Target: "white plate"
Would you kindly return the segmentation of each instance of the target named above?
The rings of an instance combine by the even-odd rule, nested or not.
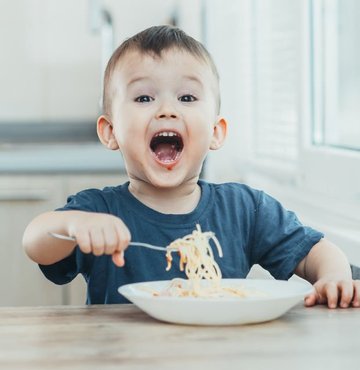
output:
[[[268,321],[278,318],[298,303],[302,301],[304,297],[313,291],[313,287],[306,282],[271,280],[239,279],[222,279],[222,286],[242,287],[248,290],[254,290],[264,295],[242,298],[201,298],[154,296],[151,291],[161,291],[170,285],[170,281],[157,281],[124,285],[117,289],[120,293],[146,313],[155,318],[162,321],[180,324],[203,325],[233,325],[254,323]]]

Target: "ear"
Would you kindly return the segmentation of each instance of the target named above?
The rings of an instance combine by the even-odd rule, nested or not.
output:
[[[222,117],[218,117],[217,121],[213,129],[213,136],[210,145],[210,149],[212,150],[216,150],[222,147],[223,144],[225,140],[227,132],[227,124],[226,120]]]
[[[101,143],[111,150],[115,150],[119,149],[119,147],[113,132],[113,125],[109,118],[106,115],[102,115],[98,118],[97,123],[97,133]]]

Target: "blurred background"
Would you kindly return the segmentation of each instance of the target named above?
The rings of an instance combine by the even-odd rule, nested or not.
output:
[[[265,190],[297,213],[303,222],[321,230],[343,249],[352,263],[360,266],[360,53],[357,39],[360,32],[360,1],[351,0],[75,0],[0,0],[0,281],[0,306],[64,304],[84,304],[84,285],[80,278],[70,285],[59,287],[47,282],[36,265],[25,256],[21,246],[22,233],[29,221],[39,213],[57,208],[65,203],[67,196],[85,188],[119,184],[127,180],[121,155],[107,150],[99,144],[96,134],[96,120],[101,110],[102,75],[110,54],[124,39],[149,26],[160,24],[174,24],[204,43],[214,58],[221,76],[222,114],[229,122],[229,134],[225,147],[210,154],[205,163],[203,177],[212,182],[238,181]]]

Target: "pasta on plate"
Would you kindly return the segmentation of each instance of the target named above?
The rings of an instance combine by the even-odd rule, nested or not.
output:
[[[156,296],[197,297],[211,298],[228,297],[246,297],[250,295],[254,295],[254,292],[250,292],[242,287],[236,286],[221,286],[222,275],[220,268],[214,258],[213,251],[210,244],[211,239],[214,243],[221,258],[223,256],[221,245],[213,232],[202,232],[200,225],[196,225],[196,229],[190,234],[182,238],[177,239],[168,246],[166,255],[167,261],[167,272],[171,269],[173,260],[172,254],[176,249],[180,256],[180,270],[185,272],[188,280],[180,279],[173,279],[170,284],[164,291],[152,293]]]

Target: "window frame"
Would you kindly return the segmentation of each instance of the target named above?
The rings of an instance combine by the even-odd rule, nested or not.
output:
[[[318,132],[317,128],[324,118],[320,109],[323,105],[321,93],[321,78],[323,74],[321,70],[322,65],[319,35],[315,32],[319,25],[315,23],[321,21],[322,14],[321,8],[328,5],[322,0],[307,0],[303,10],[303,57],[302,66],[301,101],[299,105],[302,125],[299,152],[299,173],[298,186],[315,193],[321,194],[322,206],[326,209],[333,202],[342,203],[342,209],[336,212],[360,220],[360,152],[349,149],[319,144]]]
[[[315,145],[311,135],[314,123],[312,97],[314,87],[312,80],[313,66],[309,56],[313,46],[311,40],[311,0],[301,0],[299,15],[300,36],[294,46],[299,49],[297,94],[299,134],[297,140],[298,157],[293,163],[257,157],[254,147],[254,132],[253,127],[255,104],[254,106],[252,76],[254,72],[254,66],[251,59],[253,52],[253,0],[229,1],[232,5],[224,8],[221,0],[214,0],[210,4],[206,3],[207,13],[207,46],[214,57],[221,76],[223,101],[222,111],[229,120],[229,136],[223,148],[214,155],[210,155],[205,174],[208,181],[220,182],[231,181],[241,182],[265,191],[279,200],[285,207],[294,211],[303,223],[322,231],[328,239],[341,247],[352,263],[360,265],[360,178],[356,170],[360,168],[360,156],[358,152],[349,150]],[[238,48],[234,48],[232,44],[226,45],[222,40],[225,34],[216,32],[220,24],[229,31],[228,27],[235,27],[233,39],[238,40]],[[242,15],[241,22],[231,22],[232,18],[240,19]],[[229,54],[232,58],[223,58]]]

